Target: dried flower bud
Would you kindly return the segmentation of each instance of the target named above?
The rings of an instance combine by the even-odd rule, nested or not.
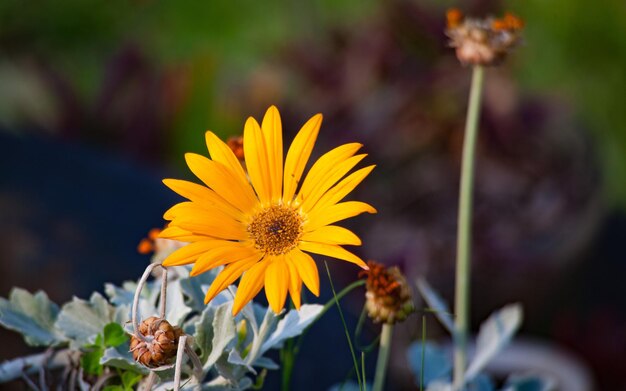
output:
[[[525,23],[518,17],[509,12],[505,13],[504,17],[500,19],[490,17],[483,19],[467,18],[457,9],[452,9],[447,12],[447,25],[446,34],[450,39],[450,46],[456,48],[457,58],[464,64],[491,66],[499,64],[513,48],[521,42],[521,32]]]
[[[228,138],[227,143],[227,144],[231,149],[235,155],[240,161],[244,161],[243,136],[233,136]]]
[[[360,276],[367,275],[366,288],[366,307],[369,317],[376,322],[381,322],[393,324],[403,320],[414,310],[410,289],[404,276],[397,267],[393,267],[387,268],[383,265],[373,261],[368,261],[369,270],[360,272]]]
[[[173,327],[170,323],[163,319],[155,317],[151,317],[144,320],[139,327],[138,332],[144,336],[145,341],[135,335],[132,336],[130,344],[130,350],[133,354],[133,358],[138,362],[148,367],[156,367],[167,364],[169,360],[176,356],[177,351],[178,339],[182,334],[182,330],[178,327]]]

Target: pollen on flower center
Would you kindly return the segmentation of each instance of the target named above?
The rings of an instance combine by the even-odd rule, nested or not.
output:
[[[250,224],[248,225],[247,230],[254,242],[257,249],[272,255],[284,254],[296,247],[303,230],[302,226],[303,222],[302,216],[293,208],[280,205],[275,205],[261,211],[254,216]]]

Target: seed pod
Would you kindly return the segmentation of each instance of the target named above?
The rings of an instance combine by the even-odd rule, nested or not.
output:
[[[457,57],[462,64],[490,66],[497,65],[502,62],[508,53],[521,42],[521,32],[524,26],[523,19],[507,12],[503,18],[498,19],[490,17],[482,19],[465,17],[458,9],[452,9],[447,11],[447,25],[446,34],[450,39],[450,46],[455,48]]]
[[[166,364],[176,355],[179,337],[182,335],[182,329],[173,326],[163,318],[151,317],[144,320],[139,326],[138,331],[144,337],[145,341],[135,335],[132,336],[130,344],[130,350],[133,354],[133,358],[138,362],[148,367],[158,367]]]
[[[368,261],[369,270],[360,273],[367,276],[366,287],[366,308],[368,312],[368,316],[376,322],[381,322],[392,324],[405,320],[414,309],[410,288],[404,276],[397,267],[393,267],[387,268],[383,265],[373,261]]]

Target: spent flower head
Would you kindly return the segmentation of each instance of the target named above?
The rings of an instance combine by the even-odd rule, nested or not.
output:
[[[166,364],[176,356],[179,338],[182,334],[182,330],[178,327],[173,326],[163,318],[151,317],[143,321],[139,327],[138,331],[144,338],[134,335],[131,337],[130,348],[134,359],[138,362],[148,367],[158,367]]]
[[[450,39],[450,46],[455,48],[457,57],[462,64],[490,66],[497,65],[503,61],[507,54],[521,42],[521,33],[524,26],[523,20],[509,12],[505,13],[504,17],[500,18],[487,17],[482,19],[467,17],[458,9],[454,8],[447,11],[447,23],[446,34]]]
[[[360,272],[359,275],[367,277],[366,284],[366,307],[369,317],[378,322],[393,324],[404,320],[408,315],[414,311],[414,306],[410,289],[405,277],[401,272],[398,267],[389,267],[373,261],[368,261],[369,270]]]

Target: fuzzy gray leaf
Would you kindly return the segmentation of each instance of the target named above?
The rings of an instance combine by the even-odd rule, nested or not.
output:
[[[234,319],[232,315],[232,302],[221,304],[216,310],[212,325],[213,325],[212,349],[204,365],[206,369],[215,364],[229,344],[236,338],[236,327]]]
[[[128,321],[132,318],[131,310],[134,297],[134,283],[128,283],[123,286],[125,287],[119,287],[109,283],[105,284],[105,292],[109,298],[111,303],[119,309],[116,317],[121,323]],[[149,294],[150,289],[143,289],[139,304],[139,313],[141,318],[144,319],[151,316],[157,315],[158,313],[155,303],[152,299]],[[147,286],[151,284],[146,284]]]
[[[452,370],[452,364],[449,355],[442,349],[430,342],[424,342],[418,341],[411,344],[407,352],[407,360],[416,380],[416,384],[420,385],[423,376],[423,384],[427,386],[434,381],[442,381],[449,380]],[[422,353],[424,358],[422,363]]]
[[[214,335],[213,328],[213,322],[216,312],[214,307],[206,306],[205,307],[198,320],[194,325],[195,330],[194,339],[195,342],[201,350],[200,358],[202,362],[206,362],[212,349],[212,343]]]
[[[184,297],[181,288],[181,284],[179,280],[173,280],[168,282],[167,286],[166,305],[167,312],[166,313],[166,319],[172,324],[181,325],[185,318],[192,310],[192,309],[185,304]]]
[[[206,306],[204,301],[206,290],[204,287],[209,286],[214,280],[220,268],[216,268],[208,271],[197,276],[191,277],[184,277],[179,280],[182,291],[188,298],[187,302],[190,307],[199,312],[201,312]]]
[[[276,370],[280,368],[280,366],[272,360],[270,358],[264,357],[260,357],[253,362],[253,366],[267,369],[272,370]]]
[[[477,339],[476,352],[465,374],[465,381],[470,382],[510,341],[512,337],[519,327],[522,320],[522,309],[520,304],[511,304],[494,313],[481,325]]]
[[[310,325],[317,317],[321,312],[324,306],[316,304],[306,304],[301,306],[300,310],[292,310],[287,313],[284,318],[279,321],[274,331],[261,347],[261,355],[271,348],[279,348],[285,340],[300,335],[304,329]]]
[[[451,312],[447,304],[439,295],[428,283],[426,280],[420,277],[417,281],[417,286],[419,291],[431,310],[432,310],[445,328],[453,335],[455,334],[455,328],[453,319],[451,315]]]
[[[55,303],[51,302],[44,292],[40,291],[33,295],[25,290],[18,288],[14,288],[10,293],[9,300],[0,297],[0,324],[7,328],[18,332],[22,334],[26,343],[32,346],[52,346],[64,341],[63,337],[58,331],[54,329],[54,324],[58,315],[59,309]]]
[[[255,369],[244,361],[239,353],[236,349],[232,349],[229,354],[227,360],[227,362],[231,364],[245,367],[246,369],[256,375],[257,373]]]
[[[130,370],[144,374],[148,374],[148,370],[143,366],[134,361],[131,352],[130,354],[128,343],[115,348],[107,348],[100,360],[100,365],[118,368],[124,370]]]
[[[68,339],[72,340],[72,347],[79,347],[85,345],[99,333],[103,331],[104,326],[114,320],[114,307],[110,306],[106,299],[96,292],[91,295],[90,302],[74,297],[72,301],[63,306],[58,316],[55,327],[63,333]]]

